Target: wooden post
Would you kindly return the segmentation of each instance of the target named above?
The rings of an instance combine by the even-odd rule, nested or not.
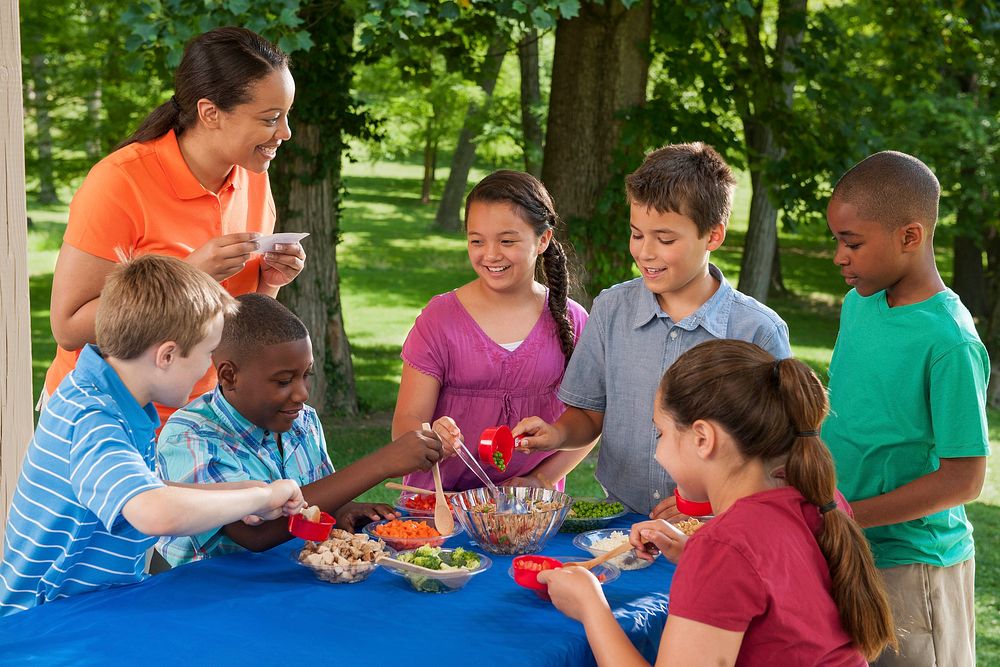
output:
[[[3,321],[4,337],[0,345],[0,370],[3,374],[3,381],[0,385],[0,546],[2,542],[8,510],[20,471],[21,463],[33,431],[30,319],[27,261],[23,110],[18,0],[0,0],[0,240],[0,317]]]

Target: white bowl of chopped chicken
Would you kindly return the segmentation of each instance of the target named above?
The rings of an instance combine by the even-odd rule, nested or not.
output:
[[[369,577],[379,566],[378,560],[384,556],[394,557],[396,552],[379,540],[374,540],[363,534],[354,534],[338,529],[333,529],[328,539],[322,542],[307,541],[301,551],[293,556],[298,564],[308,568],[321,580],[331,583],[356,583]]]

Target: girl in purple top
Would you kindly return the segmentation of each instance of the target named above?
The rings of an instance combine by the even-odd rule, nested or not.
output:
[[[523,416],[538,414],[556,418],[566,409],[556,396],[566,365],[587,317],[585,309],[567,297],[569,279],[566,255],[553,234],[559,221],[550,195],[538,180],[526,173],[502,170],[485,177],[470,193],[465,204],[469,260],[478,277],[450,293],[435,296],[422,311],[404,342],[402,379],[392,425],[393,434],[420,429],[422,423],[433,421],[433,429],[448,447],[461,437],[476,457],[479,434],[485,428],[498,425],[515,426]],[[505,471],[483,465],[492,480],[517,485],[562,486],[562,478],[585,457],[590,448],[565,452],[515,453]],[[463,490],[483,485],[457,456],[440,462],[443,485],[449,490]],[[433,489],[432,474],[420,472],[406,476],[405,484]],[[534,280],[540,257],[546,284]]]

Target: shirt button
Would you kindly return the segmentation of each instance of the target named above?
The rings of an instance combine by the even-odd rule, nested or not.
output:
[[[671,339],[676,339],[678,334],[676,330],[672,330],[670,334]]]
[[[655,490],[653,494],[654,499],[659,499],[660,497],[660,492],[657,490]]]

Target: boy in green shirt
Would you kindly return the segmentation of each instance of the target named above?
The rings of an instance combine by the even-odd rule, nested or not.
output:
[[[990,364],[969,312],[942,280],[935,264],[933,241],[941,186],[929,168],[914,157],[888,150],[871,156],[849,170],[837,184],[827,210],[829,227],[838,243],[834,261],[852,290],[844,298],[839,333],[830,368],[830,412],[821,434],[834,455],[840,487],[865,531],[889,591],[900,632],[900,654],[884,653],[875,665],[947,665],[954,667],[975,665],[974,542],[963,504],[976,498],[982,489],[989,449],[985,411],[985,396]]]

